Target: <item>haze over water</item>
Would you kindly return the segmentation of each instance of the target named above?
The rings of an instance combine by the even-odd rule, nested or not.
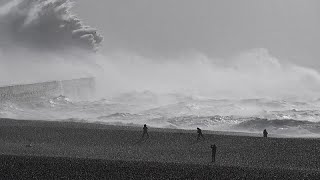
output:
[[[275,56],[267,48],[255,47],[221,57],[212,55],[198,50],[184,50],[174,55],[151,56],[138,52],[118,49],[114,51],[108,49],[102,45],[108,43],[108,34],[103,35],[98,29],[90,27],[90,22],[83,22],[80,17],[72,13],[73,2],[66,0],[15,0],[1,2],[0,15],[0,86],[79,78],[84,77],[95,77],[97,84],[96,97],[90,101],[80,101],[66,97],[45,97],[32,99],[22,102],[8,101],[0,105],[0,117],[24,119],[36,119],[82,121],[129,125],[140,125],[145,123],[155,127],[192,129],[199,127],[209,130],[228,131],[260,132],[267,127],[270,133],[292,136],[320,136],[319,123],[319,109],[320,75],[317,69],[302,65],[287,59],[283,60]],[[105,23],[103,17],[96,17],[97,21],[101,24]]]

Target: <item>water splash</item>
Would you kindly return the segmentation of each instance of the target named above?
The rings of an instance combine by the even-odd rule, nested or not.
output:
[[[13,0],[0,8],[0,35],[1,43],[8,47],[19,46],[26,48],[44,49],[52,51],[56,49],[62,50],[66,48],[73,48],[77,47],[82,49],[95,50],[99,47],[103,39],[103,37],[95,29],[85,25],[76,15],[72,14],[70,10],[73,4],[71,0]]]

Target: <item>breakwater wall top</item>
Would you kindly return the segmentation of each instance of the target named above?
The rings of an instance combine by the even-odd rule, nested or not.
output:
[[[81,100],[86,100],[92,97],[94,93],[95,89],[95,79],[91,77],[87,78],[83,78],[67,80],[56,81],[40,82],[42,83],[25,84],[13,85],[0,87],[0,101],[15,100],[13,101],[26,100],[30,98],[51,97],[55,97],[61,95],[66,96],[72,99]]]

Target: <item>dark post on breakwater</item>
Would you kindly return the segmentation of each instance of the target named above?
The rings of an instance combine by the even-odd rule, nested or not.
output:
[[[211,145],[212,153],[212,162],[215,162],[216,152],[216,148],[217,148],[215,144],[213,145]]]

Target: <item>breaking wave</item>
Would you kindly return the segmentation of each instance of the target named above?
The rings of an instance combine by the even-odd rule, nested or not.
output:
[[[86,49],[94,49],[98,48],[103,38],[95,29],[85,25],[78,17],[71,13],[72,3],[70,0],[13,0],[0,8],[0,37],[2,48],[4,47],[9,48],[13,46],[21,46],[25,48],[46,49],[52,51],[56,49],[62,50],[66,48],[76,47]]]
[[[0,9],[0,75],[0,85],[4,86],[15,84],[23,84],[88,77],[93,77],[92,67],[96,66],[93,56],[101,44],[103,38],[96,29],[86,25],[84,22],[71,12],[73,2],[69,0],[11,0],[4,3],[0,0],[1,4]]]
[[[267,129],[270,134],[274,136],[307,137],[316,137],[320,136],[320,114],[319,107],[320,103],[318,100],[310,102],[282,101],[277,101],[265,99],[256,99],[224,100],[206,99],[206,100],[188,97],[182,98],[181,95],[165,94],[158,95],[151,92],[146,93],[155,99],[151,101],[145,101],[146,95],[144,92],[140,93],[135,92],[130,95],[127,93],[116,98],[104,99],[93,101],[77,101],[65,96],[50,97],[46,96],[38,98],[32,97],[25,101],[5,101],[0,106],[0,118],[32,119],[47,120],[55,120],[98,123],[120,125],[139,126],[146,123],[150,126],[161,128],[192,129],[199,127],[205,130],[225,131],[257,133],[260,134],[263,129]],[[167,103],[160,101],[155,101],[160,97],[167,97]],[[128,101],[127,96],[134,96],[134,100]]]

